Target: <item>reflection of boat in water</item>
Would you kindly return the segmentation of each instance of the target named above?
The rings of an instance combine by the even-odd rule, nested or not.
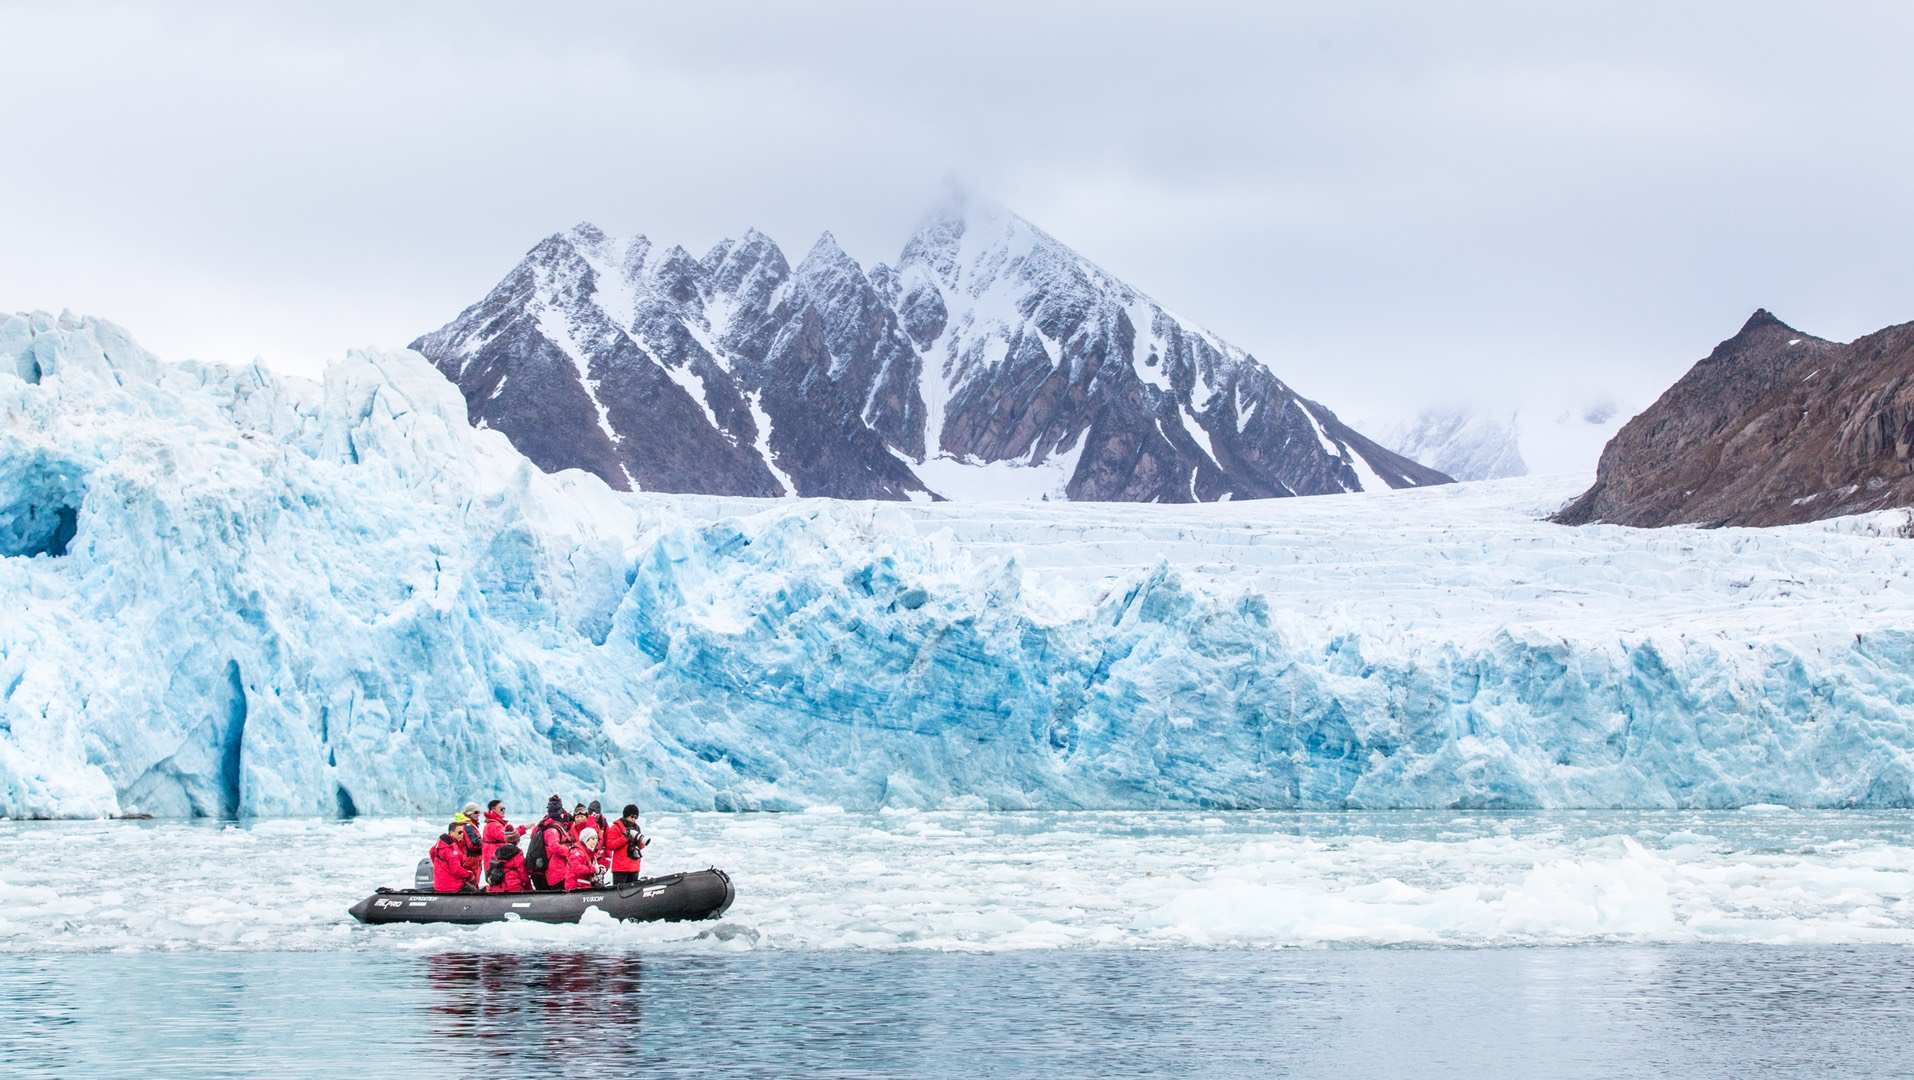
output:
[[[602,910],[613,919],[632,921],[692,921],[718,918],[734,900],[734,888],[725,872],[714,869],[643,879],[630,885],[568,892],[498,893],[436,893],[431,891],[382,889],[351,907],[350,913],[361,922],[372,924],[399,923],[477,924],[515,919],[554,923],[577,923],[588,909]]]
[[[416,972],[421,959],[428,990],[422,999],[407,990],[406,979],[386,980],[381,988],[431,1017],[432,1033],[451,1042],[437,1049],[452,1052],[454,1064],[439,1071],[454,1075],[542,1076],[554,1061],[620,1064],[614,1072],[641,1076],[646,1070],[636,1066],[643,1055],[660,1056],[656,1048],[646,1046],[642,962],[636,953],[529,952],[436,953],[402,962],[399,971]],[[611,1007],[580,1021],[579,1000],[605,1001]],[[478,1040],[481,1046],[459,1044]]]

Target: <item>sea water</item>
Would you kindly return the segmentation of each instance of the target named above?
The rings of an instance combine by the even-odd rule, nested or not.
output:
[[[649,822],[651,872],[717,865],[734,874],[739,898],[725,919],[705,924],[445,927],[360,927],[344,911],[378,884],[404,885],[438,827],[427,821],[2,822],[0,838],[0,1075],[121,1075],[130,1061],[167,1076],[586,1073],[920,1076],[1118,1073],[1457,1076],[1895,1075],[1914,1056],[1914,815],[1758,810],[1717,813],[938,813],[661,816]]]

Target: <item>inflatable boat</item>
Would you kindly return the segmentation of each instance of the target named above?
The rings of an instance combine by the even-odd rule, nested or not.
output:
[[[553,923],[577,923],[588,909],[602,910],[613,919],[632,921],[693,921],[719,918],[735,899],[733,885],[725,872],[714,869],[643,879],[628,885],[568,892],[486,893],[438,893],[427,890],[380,890],[348,909],[354,918],[368,924],[405,923],[478,924],[516,919]]]

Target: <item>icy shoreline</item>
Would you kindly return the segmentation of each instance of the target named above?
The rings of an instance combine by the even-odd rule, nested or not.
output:
[[[0,322],[0,643],[0,814],[344,815],[431,812],[494,791],[526,808],[553,790],[635,796],[648,808],[1570,807],[1903,806],[1914,804],[1914,545],[1899,537],[1905,513],[1777,530],[1565,529],[1536,520],[1578,490],[1580,478],[1545,478],[1376,494],[1194,506],[1022,504],[931,506],[618,495],[583,473],[539,474],[496,433],[471,430],[458,392],[414,353],[353,354],[316,385],[262,371],[158,363],[108,323],[32,315]]]

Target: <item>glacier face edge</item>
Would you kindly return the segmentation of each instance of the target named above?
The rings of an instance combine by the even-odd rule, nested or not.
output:
[[[1824,530],[1636,536],[1629,530],[1555,530],[1527,508],[1552,488],[1450,489],[1198,508],[1027,507],[989,511],[805,500],[779,502],[617,494],[583,472],[542,473],[494,432],[470,429],[459,392],[416,353],[354,353],[314,384],[259,369],[160,363],[108,322],[32,314],[0,321],[0,591],[0,814],[16,817],[132,813],[190,816],[431,812],[495,791],[523,809],[553,791],[598,793],[651,807],[795,809],[808,806],[1221,807],[1908,805],[1914,801],[1914,623],[1891,584],[1914,570],[1914,544]]]

